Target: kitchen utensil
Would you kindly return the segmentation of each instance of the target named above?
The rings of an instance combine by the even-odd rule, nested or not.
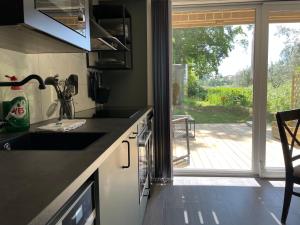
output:
[[[54,102],[49,105],[51,106],[49,106],[47,111],[46,114],[48,118],[52,116],[52,114],[53,116],[58,107],[58,100],[55,100]]]
[[[74,74],[71,74],[67,80],[67,86],[72,87],[71,89],[70,87],[71,93],[71,95],[74,96],[78,94],[78,76]]]
[[[60,89],[59,86],[59,82],[58,75],[56,75],[52,77],[47,77],[45,80],[45,85],[50,85],[54,86],[55,90],[57,94],[58,98],[62,98],[61,97],[62,94]]]

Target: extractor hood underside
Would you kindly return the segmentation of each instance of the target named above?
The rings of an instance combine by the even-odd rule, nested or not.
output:
[[[61,53],[63,52],[68,53],[72,53],[85,52],[85,50],[76,47],[61,40],[59,40],[44,33],[30,27],[24,24],[17,24],[19,25],[0,26],[0,35],[1,39],[0,44],[0,48],[3,48],[11,50],[25,53],[29,54],[48,53]]]

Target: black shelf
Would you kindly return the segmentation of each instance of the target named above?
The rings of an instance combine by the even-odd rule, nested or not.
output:
[[[101,70],[99,71],[104,70],[130,70],[133,68],[129,67],[113,67],[115,68],[109,67],[105,67],[93,66],[89,66],[89,69],[93,69],[98,71]]]
[[[95,26],[100,26],[107,34],[105,38],[100,38],[100,40],[104,43],[98,44],[98,48],[95,44],[91,52],[87,53],[87,67],[96,69],[105,70],[117,70],[126,69],[124,70],[132,69],[132,37],[131,22],[131,18],[130,14],[124,5],[118,5],[110,3],[99,3],[98,5],[94,5],[92,11],[93,15],[92,16],[97,25]],[[117,61],[121,61],[125,63],[117,63]],[[97,34],[94,36],[97,37]]]
[[[123,49],[119,49],[113,50],[115,49],[103,49],[100,51],[107,52],[116,52],[114,53],[119,52],[130,52],[130,50]],[[94,52],[99,52],[97,51],[91,51]]]
[[[124,5],[108,3],[99,3],[98,5],[94,5],[93,8],[94,17],[96,18],[103,19],[108,19],[127,18],[131,18],[131,16],[127,9],[126,9]]]

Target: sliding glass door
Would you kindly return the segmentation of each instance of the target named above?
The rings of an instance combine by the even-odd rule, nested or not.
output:
[[[284,173],[284,163],[281,145],[275,116],[276,112],[300,108],[300,11],[299,4],[280,3],[278,4],[266,4],[263,11],[267,17],[267,23],[265,23],[268,33],[266,36],[268,43],[268,65],[267,69],[266,90],[266,139],[264,156],[265,160],[263,169],[265,176],[282,176]],[[292,121],[289,126],[293,127]]]
[[[266,177],[284,177],[284,167],[283,156],[275,116],[276,112],[293,109],[300,108],[300,3],[284,1],[279,2],[260,3],[253,5],[224,5],[210,7],[196,6],[177,6],[173,8],[173,77],[172,82],[173,116],[172,121],[174,174],[202,174],[217,175],[226,173],[231,175],[256,174]]]
[[[222,173],[249,174],[253,173],[252,131],[253,127],[253,62],[256,8],[252,6],[246,7],[237,7],[230,7],[206,9],[201,8],[173,9],[173,74],[172,85],[173,89],[172,98],[172,104],[173,165],[175,174],[184,173]]]

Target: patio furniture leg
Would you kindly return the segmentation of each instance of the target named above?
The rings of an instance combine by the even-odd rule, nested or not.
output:
[[[187,158],[187,161],[190,162],[190,146],[189,137],[190,139],[189,132],[189,124],[190,122],[188,117],[183,117],[181,118],[177,118],[172,120],[173,126],[174,124],[173,131],[173,138],[176,138],[175,135],[176,124],[184,125],[185,133],[186,136],[187,152],[185,155],[179,157],[173,158],[173,162],[176,162]]]
[[[194,136],[193,136],[195,139],[195,120],[193,121],[194,131]]]
[[[188,155],[187,153],[188,159],[190,159],[190,152],[189,137],[189,129],[188,125],[189,127],[189,122],[187,118],[186,117],[185,123],[186,129],[186,133],[187,147],[187,151]]]

